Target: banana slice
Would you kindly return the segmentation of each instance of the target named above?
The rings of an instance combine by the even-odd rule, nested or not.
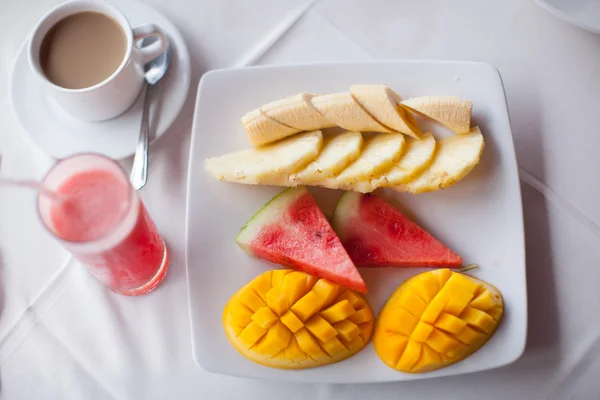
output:
[[[337,175],[347,166],[359,157],[363,143],[362,133],[358,132],[344,132],[344,133],[332,135],[324,139],[323,147],[317,158],[313,161],[304,169],[290,176],[289,180],[293,186],[300,185],[309,185],[324,179]]]
[[[399,105],[400,100],[400,96],[391,89],[382,85],[353,85],[350,89],[352,95],[369,114],[374,117],[377,121],[391,129],[419,139],[421,134],[420,130],[413,115],[405,110],[403,106]]]
[[[315,95],[304,93],[300,94],[261,106],[261,110],[265,115],[283,125],[305,131],[309,131],[327,128],[335,126],[335,123],[328,120],[312,105],[311,100]]]
[[[405,150],[397,164],[380,176],[370,181],[360,182],[353,185],[353,190],[363,193],[369,193],[380,187],[388,187],[398,185],[409,181],[421,173],[432,163],[436,149],[436,143],[435,139],[431,133],[424,134],[421,140],[409,139],[406,141]]]
[[[438,149],[432,164],[423,173],[407,183],[392,187],[394,190],[416,194],[446,188],[456,183],[465,177],[479,162],[484,146],[484,139],[479,127],[473,127],[470,133],[462,135],[456,135],[443,139],[438,142]]]
[[[350,93],[336,93],[312,97],[312,104],[326,119],[347,130],[352,131],[389,132],[393,131],[382,125],[373,118],[354,98]]]
[[[321,186],[338,188],[351,189],[353,185],[357,183],[371,180],[393,166],[400,159],[405,142],[403,134],[381,134],[365,139],[362,154],[336,177],[323,180],[318,184]]]
[[[216,179],[233,182],[249,184],[268,184],[285,179],[291,174],[305,167],[318,156],[323,144],[323,138],[321,130],[299,134],[272,144],[256,148],[248,149],[218,157],[210,158],[205,161],[205,168]]]
[[[425,97],[419,97],[406,100],[400,103],[420,115],[432,119],[459,134],[466,134],[470,132],[471,117],[472,111],[472,101],[452,96],[429,96]]]
[[[250,142],[253,146],[258,146],[273,142],[292,135],[301,131],[301,129],[293,128],[282,124],[270,118],[259,109],[256,109],[244,115],[241,119],[241,121],[248,135]]]

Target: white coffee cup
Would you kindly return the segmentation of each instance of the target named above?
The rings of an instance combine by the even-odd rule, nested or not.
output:
[[[169,45],[166,35],[155,24],[147,24],[133,29],[124,15],[112,6],[99,2],[78,0],[61,4],[48,12],[37,24],[28,43],[28,60],[33,71],[47,88],[50,96],[63,109],[74,118],[89,121],[101,121],[113,118],[125,112],[135,101],[143,86],[143,66],[164,52]],[[54,25],[64,18],[80,12],[95,12],[103,14],[111,18],[119,24],[126,38],[126,53],[121,63],[111,76],[99,83],[89,87],[80,89],[70,89],[61,87],[51,82],[45,75],[40,64],[40,47],[45,36]],[[136,47],[137,42],[147,36],[154,36],[160,39],[147,46],[140,48]]]

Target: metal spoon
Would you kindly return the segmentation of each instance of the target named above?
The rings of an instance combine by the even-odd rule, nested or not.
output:
[[[130,180],[134,189],[138,190],[146,185],[148,173],[148,157],[149,135],[149,108],[152,89],[163,77],[167,71],[170,59],[170,46],[165,52],[144,66],[144,78],[146,82],[146,88],[140,132],[138,143],[134,157]],[[141,43],[142,47],[147,39],[143,39]]]

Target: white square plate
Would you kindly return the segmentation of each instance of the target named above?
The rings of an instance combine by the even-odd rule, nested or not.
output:
[[[261,67],[212,71],[204,75],[199,85],[191,143],[187,209],[187,271],[194,359],[202,367],[213,372],[246,377],[280,379],[294,381],[344,383],[399,381],[467,373],[494,368],[513,362],[522,354],[525,345],[527,320],[523,221],[519,180],[503,85],[498,71],[487,64],[476,63],[417,61],[413,62],[379,62]],[[406,374],[395,371],[380,361],[371,344],[350,359],[323,367],[294,371],[273,369],[256,364],[242,357],[229,343],[223,330],[221,317],[226,302],[239,288],[259,274],[275,266],[249,256],[235,245],[234,238],[245,222],[281,188],[233,184],[214,180],[204,171],[204,159],[251,146],[239,121],[243,114],[265,103],[300,92],[325,93],[347,91],[351,85],[359,83],[388,85],[406,98],[425,95],[455,95],[473,100],[473,124],[479,125],[484,134],[486,145],[481,162],[463,181],[446,190],[418,195],[401,194],[386,190],[380,193],[391,199],[437,238],[463,257],[465,263],[478,263],[481,267],[472,274],[497,286],[504,296],[506,310],[504,318],[496,333],[484,347],[462,362],[426,374]],[[360,270],[369,289],[368,299],[376,315],[392,291],[407,278],[422,270],[383,268]],[[326,215],[330,215],[341,192],[325,189],[311,189]]]

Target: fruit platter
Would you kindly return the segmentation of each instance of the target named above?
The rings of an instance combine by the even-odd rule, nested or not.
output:
[[[210,72],[201,79],[197,95],[188,181],[186,260],[194,360],[205,369],[221,374],[292,381],[345,383],[399,381],[467,373],[499,367],[515,361],[524,350],[527,318],[523,226],[519,182],[503,86],[497,71],[486,64],[441,62],[378,62],[245,68]]]

